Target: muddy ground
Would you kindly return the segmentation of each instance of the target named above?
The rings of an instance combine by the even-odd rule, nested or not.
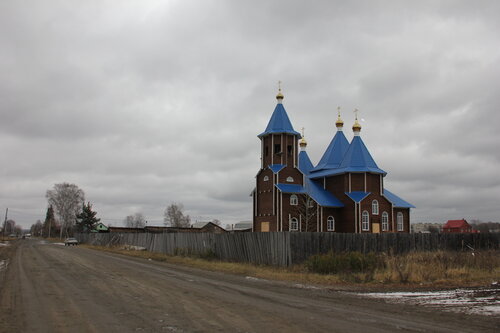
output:
[[[10,257],[9,265],[0,272],[0,332],[7,332],[270,332],[390,332],[394,331],[417,332],[455,332],[500,331],[498,317],[452,313],[410,304],[392,304],[376,298],[369,298],[345,292],[319,288],[298,287],[291,283],[275,282],[200,270],[97,251],[80,247],[65,247],[33,239],[20,241],[10,247],[2,247],[0,255]]]

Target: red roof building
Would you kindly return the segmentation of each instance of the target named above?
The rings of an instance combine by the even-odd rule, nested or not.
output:
[[[442,231],[444,233],[477,233],[478,231],[473,229],[471,225],[464,219],[460,219],[462,220],[448,220],[446,224],[443,226]]]

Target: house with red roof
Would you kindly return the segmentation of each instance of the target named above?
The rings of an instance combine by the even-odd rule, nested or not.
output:
[[[442,232],[445,233],[477,233],[478,231],[472,228],[472,226],[464,219],[460,219],[462,220],[448,220],[444,226],[443,225]]]

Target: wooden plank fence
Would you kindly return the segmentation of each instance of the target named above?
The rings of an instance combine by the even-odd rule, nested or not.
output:
[[[102,246],[131,245],[143,247],[149,251],[174,255],[191,255],[210,256],[226,261],[245,262],[257,264],[277,266],[286,266],[302,262],[311,256],[319,253],[357,251],[363,253],[370,252],[400,254],[415,251],[425,251],[448,250],[454,251],[489,250],[499,250],[500,234],[372,234],[316,233],[302,233],[272,232],[270,233],[227,233],[223,234],[201,233],[103,233],[81,234],[76,235],[77,239],[83,243]]]

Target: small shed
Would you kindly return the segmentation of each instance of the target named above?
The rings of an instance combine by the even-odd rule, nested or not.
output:
[[[109,232],[109,228],[105,225],[102,223],[100,222],[95,225],[93,230],[92,231],[92,232],[101,233],[107,233]]]

